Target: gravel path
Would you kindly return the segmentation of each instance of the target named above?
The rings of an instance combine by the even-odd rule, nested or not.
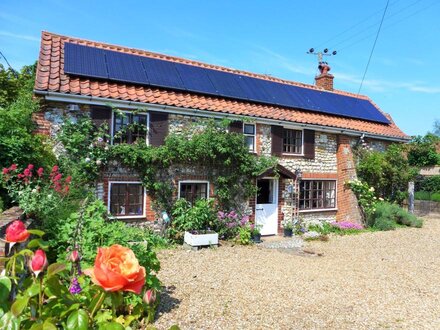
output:
[[[155,325],[160,329],[166,329],[173,324],[179,324],[182,329],[440,329],[440,219],[427,219],[423,229],[402,229],[391,232],[382,232],[348,236],[331,236],[329,242],[307,242],[304,248],[307,253],[285,253],[281,250],[236,246],[196,251],[171,250],[161,251],[159,256],[163,266],[159,276],[168,290],[162,296],[161,310]]]

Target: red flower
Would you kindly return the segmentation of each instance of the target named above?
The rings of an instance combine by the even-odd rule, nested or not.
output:
[[[22,242],[26,241],[30,235],[25,226],[24,223],[19,220],[15,220],[8,226],[6,230],[5,241],[9,243],[13,243]]]
[[[31,177],[32,175],[31,171],[27,168],[26,168],[23,173],[25,177],[26,176],[27,177]]]
[[[34,255],[29,261],[28,265],[30,269],[35,275],[36,277],[38,276],[40,272],[44,271],[45,269],[48,265],[48,263],[46,255],[44,251],[40,249],[38,249],[35,253]]]
[[[37,171],[38,176],[41,177],[43,174],[44,170],[41,166]]]
[[[34,166],[33,164],[29,164],[27,168],[31,171],[33,170]]]
[[[71,182],[72,178],[73,177],[69,176],[65,179],[65,183],[68,184]]]
[[[3,168],[2,172],[3,174],[4,175],[5,175],[9,173],[9,169],[7,168]]]
[[[52,169],[52,172],[57,172],[59,169],[60,168],[56,165],[54,165]]]
[[[17,169],[17,165],[16,164],[12,164],[9,169],[12,171],[16,170]]]
[[[62,174],[57,174],[53,179],[53,181],[58,181],[62,178]]]

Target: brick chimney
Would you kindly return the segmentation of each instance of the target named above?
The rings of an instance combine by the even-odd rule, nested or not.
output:
[[[315,77],[315,85],[320,88],[331,91],[333,90],[333,81],[334,77],[332,74],[328,74],[331,69],[327,62],[319,62],[319,64],[318,68],[320,72],[320,74],[319,75]]]

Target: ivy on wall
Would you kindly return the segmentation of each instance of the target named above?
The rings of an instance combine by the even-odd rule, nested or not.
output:
[[[155,209],[159,211],[165,210],[170,212],[174,203],[173,194],[175,187],[173,180],[182,170],[190,168],[198,173],[204,173],[214,185],[217,202],[224,209],[239,209],[243,202],[256,193],[254,178],[265,170],[276,165],[276,159],[271,157],[257,156],[249,152],[244,143],[243,135],[228,132],[228,121],[221,122],[207,119],[201,119],[189,127],[180,132],[172,133],[166,138],[165,144],[157,147],[149,146],[144,143],[110,145],[105,125],[97,130],[88,117],[83,117],[74,122],[66,121],[58,137],[67,152],[60,157],[65,165],[81,177],[84,183],[92,183],[98,180],[105,166],[115,161],[122,166],[133,169],[138,173],[146,189],[153,200]],[[132,129],[128,126],[124,129]]]

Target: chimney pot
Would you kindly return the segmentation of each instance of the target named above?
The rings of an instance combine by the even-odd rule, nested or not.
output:
[[[319,62],[319,64],[318,68],[320,72],[320,74],[319,75],[315,77],[315,85],[318,87],[323,89],[332,91],[333,89],[333,82],[334,76],[328,72],[332,69],[331,68],[327,62]]]

